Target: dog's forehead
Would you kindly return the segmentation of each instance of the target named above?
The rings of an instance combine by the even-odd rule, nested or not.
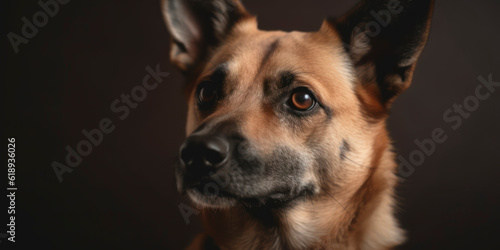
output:
[[[341,42],[334,33],[318,32],[291,32],[275,31],[247,30],[232,35],[217,51],[212,58],[210,66],[215,69],[223,64],[230,83],[229,88],[240,89],[244,90],[253,87],[259,87],[269,79],[277,78],[284,72],[290,72],[300,77],[301,81],[310,85],[323,95],[325,99],[331,99],[334,93],[352,92],[353,79],[347,57],[343,51]],[[208,68],[207,72],[212,71]]]

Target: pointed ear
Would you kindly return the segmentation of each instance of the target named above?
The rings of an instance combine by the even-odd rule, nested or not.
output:
[[[171,61],[179,67],[183,72],[189,72],[199,64],[206,56],[209,51],[219,45],[220,43],[231,30],[236,23],[251,16],[245,10],[239,0],[162,0],[162,9],[165,21],[172,38],[170,55]]]
[[[395,97],[409,87],[417,60],[426,42],[429,32],[434,0],[364,0],[347,15],[337,20],[328,20],[338,31],[355,68],[359,81],[373,93],[383,106],[388,107]]]

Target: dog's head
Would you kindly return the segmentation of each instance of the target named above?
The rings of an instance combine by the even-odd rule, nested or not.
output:
[[[364,1],[342,19],[326,19],[318,32],[307,33],[258,30],[255,17],[249,15],[238,0],[163,0],[163,9],[166,22],[172,38],[171,59],[186,75],[186,90],[188,102],[187,138],[180,150],[180,163],[176,170],[178,188],[198,204],[210,207],[225,207],[240,204],[247,206],[282,206],[302,197],[313,196],[335,187],[337,193],[366,173],[380,158],[388,144],[385,132],[385,121],[388,110],[394,98],[409,86],[418,57],[427,39],[433,0],[390,0]]]

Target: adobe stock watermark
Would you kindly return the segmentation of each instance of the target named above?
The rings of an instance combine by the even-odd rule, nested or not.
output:
[[[23,23],[21,28],[21,32],[17,34],[13,32],[8,32],[7,37],[16,55],[19,51],[19,46],[22,44],[28,44],[30,40],[34,38],[38,33],[40,28],[45,27],[48,23],[50,18],[55,17],[59,12],[61,6],[68,4],[71,0],[39,0],[38,5],[42,9],[33,14],[33,15],[29,20],[25,15],[21,19]]]
[[[452,131],[459,129],[462,125],[464,121],[470,118],[473,112],[479,109],[481,102],[488,100],[491,96],[500,86],[500,82],[495,82],[491,73],[487,79],[481,75],[477,78],[480,83],[476,86],[474,94],[466,97],[459,103],[454,103],[452,107],[446,110],[443,114],[443,119],[450,127]],[[431,133],[429,138],[425,138],[421,140],[417,139],[414,142],[417,148],[410,152],[407,158],[406,158],[401,155],[397,155],[398,167],[396,175],[399,181],[403,182],[413,174],[416,168],[422,165],[426,159],[435,153],[438,145],[443,143],[448,139],[448,135],[445,129],[437,126]]]
[[[78,166],[82,163],[84,157],[89,156],[92,152],[94,147],[98,147],[103,141],[105,135],[108,135],[114,131],[116,127],[112,119],[105,117],[107,118],[102,118],[98,124],[98,127],[90,130],[84,129],[81,132],[84,138],[77,143],[73,148],[68,144],[65,148],[67,153],[65,159],[65,164],[55,161],[51,165],[59,182],[63,182],[63,175],[66,173],[70,173]],[[140,103],[146,99],[149,91],[151,91],[157,88],[169,74],[168,72],[162,72],[158,63],[155,68],[148,66],[145,69],[147,73],[144,77],[142,83],[132,88],[129,94],[121,94],[120,98],[115,99],[110,105],[110,108],[112,112],[118,115],[118,120],[121,121],[125,120],[130,114],[131,110],[136,109]]]
[[[203,191],[204,196],[217,196],[220,192],[220,190],[226,187],[229,183],[230,177],[228,173],[224,176],[220,176],[210,171],[209,176],[213,181],[207,183],[203,186],[203,190],[197,190],[201,193]],[[184,203],[179,203],[178,208],[186,224],[190,224],[190,217],[193,215],[199,215],[200,211]],[[233,166],[228,169],[226,173],[230,172],[237,166]]]

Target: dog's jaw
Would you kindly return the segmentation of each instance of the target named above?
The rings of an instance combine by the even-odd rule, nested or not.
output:
[[[181,193],[186,193],[193,203],[201,208],[227,208],[239,206],[249,209],[259,209],[263,208],[276,209],[284,209],[289,208],[300,202],[308,202],[314,195],[318,193],[318,187],[313,184],[302,186],[296,194],[290,196],[290,194],[279,192],[272,192],[262,196],[250,197],[240,197],[222,190],[217,190],[216,193],[208,193],[201,192],[208,186],[199,186],[185,189],[181,188]]]
[[[203,221],[209,237],[213,238],[218,246],[225,249],[257,249],[261,248],[276,249],[343,249],[384,249],[396,246],[404,240],[403,232],[398,226],[393,215],[394,205],[393,190],[396,180],[390,170],[396,165],[392,160],[393,154],[389,146],[383,153],[378,165],[370,170],[366,169],[366,182],[360,183],[357,189],[348,194],[334,194],[333,199],[327,191],[304,200],[298,200],[294,204],[283,209],[250,209],[237,205],[223,210],[208,208],[203,209]]]
[[[221,196],[208,196],[201,193],[198,190],[194,189],[190,189],[186,191],[186,192],[190,199],[197,205],[202,207],[203,208],[227,208],[234,207],[237,203],[238,202],[234,199],[229,197]]]

